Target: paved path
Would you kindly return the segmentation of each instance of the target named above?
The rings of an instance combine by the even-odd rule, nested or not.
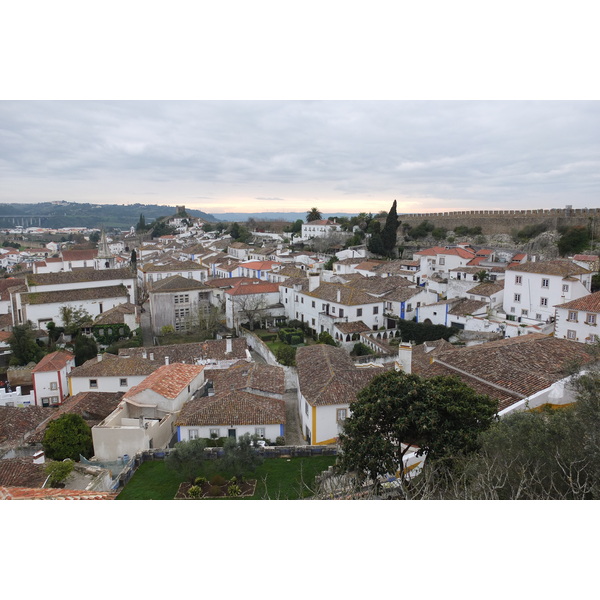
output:
[[[286,405],[286,430],[285,441],[286,445],[293,445],[295,446],[306,445],[306,441],[302,438],[301,431],[300,422],[297,409],[297,390],[294,390],[285,393],[284,398]]]
[[[153,346],[153,338],[152,331],[149,308],[149,303],[145,303],[144,307],[145,311],[141,313],[140,318],[140,328],[141,326],[143,345],[144,347]]]

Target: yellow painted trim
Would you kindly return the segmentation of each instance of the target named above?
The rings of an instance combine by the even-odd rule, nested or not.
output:
[[[317,422],[317,410],[316,406],[311,406],[312,411],[311,440],[311,444],[316,444]]]
[[[69,396],[72,396],[72,379],[70,378],[68,378],[68,384]]]
[[[317,443],[313,443],[313,445],[329,445],[334,444],[337,442],[338,438],[331,438],[331,439],[323,441]]]

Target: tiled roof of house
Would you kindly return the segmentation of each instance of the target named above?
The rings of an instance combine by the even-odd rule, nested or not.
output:
[[[277,271],[273,271],[275,274],[287,277],[308,277],[305,271],[299,268],[292,265],[286,265]]]
[[[22,408],[18,407],[10,407],[0,406],[0,447],[10,446],[24,443],[33,433],[37,428],[54,414],[55,409],[50,407],[46,407],[31,406]]]
[[[382,301],[361,290],[349,286],[333,283],[321,282],[320,285],[311,292],[303,290],[306,295],[330,302],[333,302],[348,306],[368,304],[376,304]],[[338,301],[338,290],[341,298]]]
[[[93,323],[95,325],[106,325],[121,324],[125,322],[125,315],[137,314],[137,306],[129,302],[128,302],[117,305],[97,316]]]
[[[258,283],[238,282],[233,288],[225,290],[225,293],[231,296],[237,296],[258,294],[279,292],[279,283],[263,282],[262,281]]]
[[[568,260],[557,259],[557,260],[542,261],[528,262],[507,267],[507,270],[530,273],[554,275],[558,275],[564,277],[590,273],[590,271]]]
[[[172,260],[164,264],[148,264],[144,265],[139,269],[145,272],[149,273],[160,272],[158,273],[176,271],[194,271],[207,270],[207,267],[193,261],[184,261]]]
[[[7,500],[113,500],[117,497],[119,492],[89,491],[64,489],[60,488],[36,488],[16,487],[2,486],[0,489],[0,499]]]
[[[63,350],[59,350],[44,356],[36,365],[32,370],[33,373],[48,372],[55,372],[65,368],[68,362],[74,359],[74,354],[68,351]]]
[[[394,291],[399,288],[415,286],[413,283],[404,277],[396,275],[387,277],[362,277],[353,279],[346,284],[348,287],[358,289],[375,296],[379,296]]]
[[[381,368],[371,368],[357,369],[347,352],[342,349],[324,344],[300,347],[297,351],[296,360],[300,392],[311,405],[316,406],[349,404],[355,400],[357,393],[371,381],[374,377],[386,371]]]
[[[285,402],[281,399],[269,398],[238,390],[233,392],[227,392],[210,396],[193,399],[184,404],[175,424],[177,426],[219,426],[285,424],[286,420]]]
[[[423,288],[405,287],[400,287],[386,293],[383,297],[386,301],[404,302],[423,292]]]
[[[447,313],[456,316],[465,316],[479,314],[486,312],[487,306],[487,301],[473,300],[461,298],[454,302],[452,300]]]
[[[206,286],[213,288],[220,288],[225,289],[232,288],[241,282],[252,283],[258,283],[262,281],[258,278],[242,277],[233,277],[231,278],[216,278],[208,280],[205,283]]]
[[[209,290],[206,285],[199,281],[179,275],[175,275],[152,283],[150,291],[151,294],[162,293],[168,293],[177,291],[196,290]]]
[[[503,290],[504,288],[504,282],[484,282],[476,285],[468,290],[468,293],[481,296],[491,296]]]
[[[59,285],[61,284],[82,283],[96,281],[134,279],[134,275],[129,268],[121,268],[123,269],[83,270],[67,271],[55,273],[44,273],[32,274],[27,277],[27,282],[29,286]]]
[[[4,292],[10,288],[17,287],[21,287],[26,284],[26,280],[27,279],[23,278],[10,277],[5,279],[0,279],[0,292]]]
[[[250,249],[253,247],[249,245],[242,242],[233,242],[228,245],[229,248],[238,249]]]
[[[561,304],[554,306],[557,308],[579,310],[589,312],[600,312],[600,291],[598,291],[577,299]]]
[[[266,261],[252,261],[240,263],[239,266],[245,268],[257,271],[261,270],[271,270],[275,266],[281,263],[274,261]]]
[[[415,252],[414,255],[419,256],[455,255],[466,259],[468,258],[471,259],[476,255],[474,251],[459,247],[455,247],[447,248],[434,246],[430,248]]]
[[[261,391],[267,393],[283,395],[285,391],[285,378],[284,371],[282,367],[252,363],[243,361],[234,365],[227,369],[215,369],[207,370],[205,374],[206,379],[210,379],[213,383],[214,390],[217,394],[228,391],[235,390],[245,390],[251,392]]]
[[[85,300],[110,298],[129,297],[128,290],[124,285],[120,285],[100,287],[94,287],[77,289],[46,292],[33,292],[21,294],[21,300],[23,304],[37,305],[38,304],[75,302]]]
[[[61,255],[63,259],[63,261],[68,262],[87,260],[92,260],[96,258],[98,254],[98,249],[85,249],[81,250],[67,250],[61,251]]]
[[[343,322],[335,323],[334,327],[343,334],[359,333],[372,330],[362,321],[353,321],[349,322]]]
[[[101,354],[101,360],[95,357],[87,361],[82,365],[77,367],[72,370],[69,376],[72,378],[77,377],[120,377],[149,375],[156,370],[159,366],[156,361],[152,361],[139,357],[134,357],[118,356],[108,353]]]
[[[575,254],[572,258],[579,261],[592,263],[598,261],[599,257],[595,255]]]
[[[310,221],[306,223],[303,223],[303,226],[328,226],[337,225],[334,221],[327,219],[323,219],[319,220],[316,220]]]
[[[20,457],[16,458],[0,460],[0,486],[12,486],[38,488],[42,486],[47,477],[44,470],[44,464],[34,464],[32,457]]]
[[[175,399],[203,370],[205,366],[177,363],[172,364],[163,365],[146,378],[144,381],[130,389],[123,398],[125,400],[132,398],[145,390],[151,390],[164,397],[170,399]]]
[[[4,330],[5,329],[11,329],[12,327],[12,315],[13,314],[10,313],[6,314],[0,314],[0,329]]]
[[[574,359],[580,359],[585,363],[591,361],[591,355],[586,352],[585,346],[579,343],[540,334],[530,334],[478,345],[463,347],[440,353],[434,357],[434,366],[426,366],[419,374],[426,376],[438,374],[455,375],[475,389],[484,385],[490,389],[485,393],[498,400],[500,410],[522,399],[545,389],[557,381],[566,377],[565,365]]]
[[[400,275],[408,270],[409,271],[408,267],[420,267],[420,261],[412,260],[414,261],[393,260],[391,261],[385,261],[381,264],[373,268],[372,270],[377,273],[393,274]]]
[[[141,356],[145,355],[150,359],[152,354],[157,362],[164,364],[166,356],[171,363],[187,363],[192,364],[199,360],[207,360],[211,359],[218,360],[247,360],[247,343],[245,338],[232,338],[231,343],[231,352],[227,353],[227,340],[223,339],[183,344],[119,349],[119,356]]]

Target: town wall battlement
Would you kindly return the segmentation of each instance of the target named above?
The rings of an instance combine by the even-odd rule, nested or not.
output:
[[[501,210],[483,210],[400,214],[399,218],[403,223],[407,223],[414,227],[426,220],[435,226],[451,230],[458,226],[465,226],[471,228],[480,226],[484,235],[508,233],[515,229],[519,230],[528,225],[546,224],[550,230],[565,226],[588,226],[592,225],[595,230],[600,218],[600,208],[589,208],[575,209],[567,207],[560,209]]]

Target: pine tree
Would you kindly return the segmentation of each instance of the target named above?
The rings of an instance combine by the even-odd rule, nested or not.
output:
[[[398,219],[397,212],[397,202],[395,199],[387,216],[385,224],[381,232],[381,239],[385,256],[393,256],[397,238],[397,230],[401,223]]]

